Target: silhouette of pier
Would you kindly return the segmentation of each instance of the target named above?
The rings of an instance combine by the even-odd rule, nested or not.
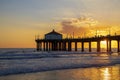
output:
[[[84,43],[88,43],[88,48],[90,53],[92,51],[91,48],[92,50],[91,46],[92,47],[91,43],[94,42],[98,43],[96,44],[97,48],[96,46],[97,52],[101,52],[101,46],[100,42],[104,40],[106,41],[107,50],[106,48],[107,52],[111,52],[112,48],[111,46],[111,42],[114,40],[117,41],[117,52],[120,52],[120,35],[116,35],[112,36],[108,35],[109,36],[101,36],[86,38],[74,38],[66,39],[68,38],[64,39],[37,39],[35,40],[37,45],[37,51],[72,51],[72,43],[76,44],[75,45],[75,50],[73,51],[78,51],[78,43],[81,43],[81,52],[84,52],[85,51],[85,47]]]

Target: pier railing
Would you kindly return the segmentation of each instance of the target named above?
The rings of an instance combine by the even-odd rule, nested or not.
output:
[[[101,50],[101,46],[100,41],[101,41],[105,40],[106,42],[107,48],[107,52],[111,52],[111,42],[112,40],[116,40],[117,42],[117,51],[120,52],[120,35],[116,35],[110,36],[112,35],[109,35],[105,36],[98,36],[92,37],[78,38],[71,38],[57,39],[37,39],[35,40],[37,44],[37,51],[71,51],[72,49],[72,43],[75,43],[75,50],[76,52],[78,48],[77,43],[80,42],[81,44],[81,51],[84,52],[84,43],[87,42],[88,42],[89,46],[89,52],[91,52],[91,42],[96,42],[97,44],[97,52],[100,52]]]

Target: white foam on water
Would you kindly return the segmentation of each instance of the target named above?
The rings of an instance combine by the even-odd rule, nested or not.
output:
[[[35,72],[44,71],[55,70],[64,69],[79,68],[92,67],[105,66],[109,65],[120,64],[120,57],[117,52],[111,55],[100,53],[95,53],[97,52],[92,53],[88,53],[84,52],[85,53],[77,52],[40,52],[28,51],[14,50],[16,51],[10,50],[12,51],[4,51],[0,53],[0,74],[1,76],[6,75],[15,74],[24,73]]]

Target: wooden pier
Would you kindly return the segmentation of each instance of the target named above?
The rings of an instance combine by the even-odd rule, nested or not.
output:
[[[120,52],[120,35],[116,35],[112,36],[109,35],[107,36],[94,37],[88,38],[78,38],[64,39],[37,39],[35,40],[37,45],[37,51],[72,51],[72,43],[73,43],[75,44],[75,48],[74,51],[78,51],[78,45],[76,44],[80,43],[81,43],[81,52],[84,52],[85,51],[84,44],[85,43],[87,42],[89,47],[88,48],[90,53],[92,50],[91,45],[92,47],[91,43],[94,42],[98,43],[97,44],[97,48],[96,46],[97,52],[101,52],[101,46],[100,42],[104,40],[106,40],[107,52],[111,52],[112,48],[111,45],[111,41],[115,40],[116,42],[117,40],[117,52]]]

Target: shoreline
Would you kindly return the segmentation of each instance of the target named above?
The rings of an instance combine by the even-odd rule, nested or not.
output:
[[[104,65],[106,64],[102,65],[92,65],[81,67],[71,67],[63,68],[59,68],[47,70],[42,70],[38,71],[40,70],[36,71],[24,72],[14,73],[10,74],[12,73],[8,74],[3,74],[1,75],[0,73],[0,77],[10,76],[15,75],[26,74],[33,73],[46,72],[52,71],[56,71],[61,70],[59,71],[64,70],[76,69],[80,69],[91,68],[97,68],[108,67],[113,66],[120,65],[120,63],[118,64],[119,63],[116,63],[112,64],[108,64]]]

